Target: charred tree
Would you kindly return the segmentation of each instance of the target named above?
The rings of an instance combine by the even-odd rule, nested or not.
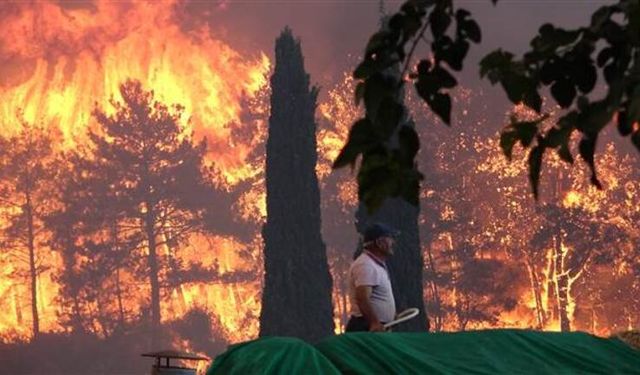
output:
[[[263,228],[265,277],[260,320],[260,335],[293,336],[312,342],[332,334],[334,326],[332,316],[332,284],[324,243],[321,236],[320,196],[317,178],[315,171],[317,158],[316,143],[316,127],[314,115],[318,90],[314,87],[309,88],[309,77],[304,68],[303,58],[299,41],[295,40],[290,29],[286,27],[275,44],[276,59],[275,70],[271,78],[271,112],[269,120],[269,131],[266,149],[267,158],[266,165],[267,219]]]

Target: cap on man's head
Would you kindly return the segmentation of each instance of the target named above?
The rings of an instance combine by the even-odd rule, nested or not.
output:
[[[398,236],[399,232],[390,227],[384,224],[380,223],[373,223],[367,227],[365,231],[363,240],[365,243],[368,242],[374,241],[380,238],[385,237],[393,237]]]

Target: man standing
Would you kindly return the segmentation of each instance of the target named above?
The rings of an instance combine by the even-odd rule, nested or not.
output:
[[[389,227],[380,223],[374,223],[365,230],[363,241],[363,251],[354,261],[349,270],[349,294],[351,305],[351,317],[346,327],[346,332],[367,331],[379,332],[384,330],[384,324],[393,320],[396,314],[395,302],[388,272],[385,262],[388,257],[393,254],[393,237],[397,234]]]

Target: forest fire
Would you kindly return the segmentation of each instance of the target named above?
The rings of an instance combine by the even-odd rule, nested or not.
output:
[[[262,166],[248,155],[264,138],[264,126],[243,120],[243,103],[252,102],[252,113],[265,112],[256,98],[265,85],[270,62],[264,54],[247,58],[216,38],[206,25],[187,31],[180,25],[180,2],[167,2],[127,4],[109,1],[65,4],[38,1],[4,4],[0,16],[3,21],[0,54],[3,66],[0,112],[4,134],[15,135],[22,121],[43,126],[60,135],[55,144],[63,151],[85,144],[88,128],[94,123],[92,112],[96,106],[112,112],[109,100],[122,101],[118,87],[127,78],[137,79],[162,102],[184,106],[182,124],[198,138],[206,137],[208,145],[208,160],[213,161],[215,185],[230,192],[235,185],[259,174]],[[259,285],[241,284],[181,285],[169,293],[171,302],[163,306],[163,320],[177,319],[195,306],[212,309],[220,316],[226,339],[235,341],[254,336],[257,332],[256,322],[239,328],[237,309],[257,314],[259,308],[256,301]],[[0,289],[3,300],[10,301],[10,309],[3,309],[0,318],[0,334],[4,341],[30,337],[29,290],[18,275],[21,265],[9,256],[3,262]],[[39,276],[37,282],[40,329],[46,333],[62,330],[57,317],[60,311],[56,278],[62,262],[55,252],[41,249],[40,260],[46,268]],[[212,266],[215,262],[223,273],[242,268],[246,261],[232,256],[245,245],[231,238],[214,237],[191,244],[193,258]],[[260,197],[253,193],[240,203],[246,213],[260,203]],[[130,310],[138,310],[145,296],[141,295],[128,302]],[[261,218],[245,215],[241,219],[254,221]]]
[[[12,2],[0,9],[0,129],[3,133],[1,163],[19,168],[18,156],[44,180],[40,191],[24,189],[20,179],[1,169],[0,234],[0,300],[6,301],[0,313],[0,344],[35,342],[38,335],[62,336],[80,334],[117,343],[122,334],[148,338],[160,327],[167,332],[167,342],[181,349],[212,356],[229,344],[256,338],[260,331],[261,298],[264,288],[264,226],[267,214],[266,149],[273,63],[262,51],[250,55],[239,52],[180,0],[132,3],[112,1],[66,2],[52,1]],[[418,249],[423,255],[423,297],[432,331],[460,331],[487,328],[521,328],[556,331],[580,330],[604,336],[640,325],[640,281],[634,276],[640,268],[640,179],[632,164],[637,158],[603,138],[596,159],[602,191],[588,184],[589,168],[569,166],[556,153],[545,155],[539,200],[532,199],[525,151],[516,144],[511,161],[506,159],[495,131],[504,125],[489,117],[491,99],[480,89],[459,88],[452,93],[454,131],[447,127],[408,89],[405,96],[422,145],[417,159],[425,178],[421,186]],[[322,235],[333,282],[334,332],[341,333],[349,316],[348,267],[359,242],[355,229],[359,187],[354,174],[331,169],[353,123],[364,111],[353,102],[356,82],[349,74],[339,74],[319,96],[316,111],[317,161],[315,168],[321,196]],[[143,120],[158,126],[158,134],[143,134],[144,128],[126,128],[138,115],[134,108],[146,113]],[[138,151],[142,163],[109,164],[108,158]],[[41,159],[27,152],[38,136],[50,141]],[[536,116],[522,105],[514,106],[510,115],[532,121]],[[542,126],[554,126],[554,111]],[[147,139],[157,153],[149,157]],[[161,178],[164,185],[143,184]]]

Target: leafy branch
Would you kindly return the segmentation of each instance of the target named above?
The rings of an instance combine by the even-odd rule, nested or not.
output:
[[[555,149],[562,160],[571,164],[574,160],[569,147],[572,134],[577,131],[581,135],[578,149],[581,157],[591,167],[591,183],[600,188],[601,184],[597,176],[594,156],[599,134],[615,118],[621,136],[629,136],[634,145],[640,150],[640,54],[640,2],[636,0],[622,0],[618,4],[600,7],[592,16],[590,25],[572,30],[558,28],[550,24],[544,24],[530,44],[532,48],[517,61],[510,52],[497,50],[486,56],[480,63],[480,74],[494,84],[500,83],[511,102],[523,104],[541,114],[542,99],[538,91],[548,86],[553,98],[559,106],[567,111],[552,128],[545,130],[540,125],[542,121],[526,122],[515,118],[501,133],[501,145],[506,156],[510,158],[512,145],[518,140],[525,147],[530,147],[529,158],[530,178],[534,194],[537,198],[542,159],[547,149]],[[604,78],[607,88],[606,96],[595,100],[589,97],[595,89],[599,74]]]
[[[538,198],[538,189],[543,157],[547,149],[554,149],[564,161],[572,164],[574,159],[569,146],[574,132],[581,135],[578,151],[592,171],[591,181],[596,187],[601,187],[596,171],[594,155],[599,134],[605,126],[615,120],[620,134],[630,139],[640,151],[640,0],[620,0],[617,4],[602,7],[593,14],[590,25],[569,31],[545,23],[531,42],[531,50],[518,59],[512,53],[499,49],[485,56],[480,63],[480,75],[494,84],[500,84],[512,103],[524,105],[536,111],[541,116],[532,122],[514,118],[502,131],[500,144],[508,159],[516,142],[529,149],[528,159],[530,180],[534,196]],[[368,41],[363,59],[352,74],[358,82],[355,91],[356,104],[364,103],[365,115],[353,124],[346,143],[334,163],[333,168],[356,167],[361,157],[358,172],[359,199],[373,212],[389,197],[401,197],[417,206],[421,176],[414,161],[421,144],[403,102],[404,82],[412,82],[418,94],[445,124],[450,125],[451,99],[448,91],[459,84],[451,71],[460,71],[470,46],[481,41],[481,30],[468,11],[454,8],[453,0],[408,0]],[[559,106],[567,111],[550,130],[540,126],[549,115],[542,112],[543,99],[539,91],[547,88]],[[421,41],[427,43],[432,56],[420,60],[414,65],[413,55]],[[602,98],[591,98],[600,74],[607,84],[607,94]],[[424,37],[428,30],[432,35],[430,42]],[[409,53],[404,52],[409,44]]]
[[[481,39],[480,28],[465,9],[455,9],[451,0],[410,0],[403,4],[399,12],[395,14],[369,39],[362,62],[354,69],[353,76],[358,82],[355,92],[356,104],[364,103],[366,116],[357,120],[351,128],[347,142],[334,162],[333,168],[341,168],[350,165],[354,169],[361,156],[358,174],[359,198],[371,212],[380,207],[387,197],[402,197],[414,205],[418,205],[419,185],[423,177],[417,169],[415,158],[420,146],[418,137],[412,122],[408,120],[408,110],[404,104],[404,85],[407,79],[413,83],[419,95],[445,124],[450,125],[451,99],[448,91],[457,85],[457,81],[449,70],[460,71],[470,46],[470,42],[479,43]],[[433,58],[425,58],[414,63],[413,56],[420,42],[426,42],[425,34],[428,30],[431,35],[430,49]],[[404,52],[409,44],[409,53]]]

